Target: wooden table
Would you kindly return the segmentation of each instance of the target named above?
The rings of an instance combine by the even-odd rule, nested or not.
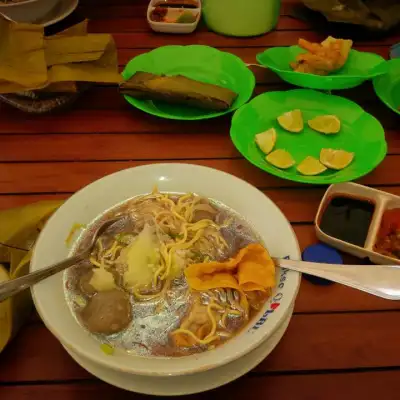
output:
[[[179,161],[209,166],[241,177],[259,188],[280,207],[292,224],[302,248],[316,241],[313,224],[314,215],[325,188],[301,185],[276,178],[252,166],[239,155],[228,137],[230,116],[198,123],[184,123],[157,119],[130,107],[114,88],[98,87],[85,94],[71,110],[57,115],[39,117],[29,116],[2,105],[0,111],[0,209],[45,199],[65,198],[91,181],[118,170],[159,161]],[[194,397],[199,398],[242,398],[316,400],[400,398],[400,304],[377,298],[337,284],[327,287],[313,285],[303,279],[292,320],[286,334],[273,353],[248,375],[222,388]],[[76,364],[36,317],[23,329],[0,357],[0,400],[39,400],[50,398],[59,400],[96,399],[130,399],[143,397],[111,387],[99,381]],[[242,39],[218,36],[202,27],[194,35],[176,36],[152,34],[145,20],[146,0],[101,0],[87,0],[79,7],[91,19],[90,28],[91,32],[111,32],[118,46],[121,68],[130,58],[156,47],[169,44],[206,44],[234,53],[250,64],[255,62],[255,55],[266,47],[296,44],[298,36],[317,41],[322,38],[305,23],[288,17],[287,12],[293,1],[284,3],[282,14],[276,31],[261,37]],[[359,182],[400,195],[400,119],[377,99],[369,83],[355,89],[343,91],[339,94],[356,101],[380,120],[385,127],[389,150],[388,155],[379,167]],[[291,88],[271,73],[256,70],[258,83],[255,93]],[[356,43],[355,48],[380,54],[387,58],[390,45],[400,41],[398,35],[388,39]]]

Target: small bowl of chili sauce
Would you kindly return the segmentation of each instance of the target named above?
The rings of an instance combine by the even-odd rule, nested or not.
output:
[[[151,0],[148,7],[147,15],[147,19],[150,26],[155,32],[174,33],[190,33],[195,30],[200,19],[201,13],[201,2],[198,0]]]

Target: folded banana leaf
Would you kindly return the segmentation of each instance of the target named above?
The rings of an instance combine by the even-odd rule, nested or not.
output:
[[[322,13],[328,21],[358,25],[372,30],[381,31],[386,31],[394,27],[400,23],[400,2],[397,0],[303,0],[304,5],[310,9]]]
[[[54,200],[56,201],[44,201],[11,209],[3,210],[0,211],[0,282],[20,277],[26,275],[29,271],[29,266],[33,247],[40,231],[50,215],[62,204],[62,201]],[[29,289],[22,292],[0,303],[0,353],[16,333],[29,316],[33,305]]]
[[[44,43],[45,57],[47,66],[79,62],[94,61],[99,59],[103,55],[108,44],[112,39],[110,35],[106,34],[88,34],[85,36],[78,36],[70,37],[63,35],[58,35],[51,37],[45,38]]]
[[[197,81],[180,75],[170,76],[157,75],[145,72],[136,72],[131,78],[120,85],[120,93],[128,95],[140,99],[155,100],[164,101],[170,103],[179,104],[211,110],[228,110],[236,98],[238,94],[229,89],[218,86]]]

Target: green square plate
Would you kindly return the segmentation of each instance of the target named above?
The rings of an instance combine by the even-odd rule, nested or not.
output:
[[[339,96],[329,95],[312,90],[298,89],[289,91],[269,92],[258,96],[235,113],[232,122],[230,133],[232,141],[240,153],[250,162],[265,171],[284,179],[311,184],[330,184],[351,181],[369,173],[384,159],[387,149],[383,127],[373,116],[367,113],[355,103]],[[312,156],[318,159],[321,148],[341,149],[356,153],[353,162],[347,167],[340,171],[328,170],[318,176],[305,176],[296,171],[296,166],[307,156]],[[265,156],[257,146],[254,139],[256,134],[267,130],[272,127],[276,129],[277,135],[277,141],[274,149],[287,149],[296,161],[296,165],[286,170],[282,170],[273,166],[265,160]],[[317,132],[308,127],[307,121],[317,116],[326,114],[335,115],[341,120],[341,129],[339,133],[334,135],[325,135]],[[304,128],[301,133],[290,133],[281,128],[277,122],[277,117],[293,109],[299,109],[303,112]]]
[[[400,115],[400,58],[388,61],[388,73],[384,75],[378,77],[373,80],[373,84],[375,91],[377,95],[382,101],[385,104],[395,112]]]
[[[262,65],[270,69],[279,75],[281,79],[294,85],[312,89],[329,90],[348,89],[359,85],[367,80],[380,75],[386,72],[386,61],[379,55],[372,53],[351,50],[346,64],[339,70],[327,76],[323,76],[293,71],[290,66],[290,63],[295,60],[296,56],[306,51],[298,46],[292,46],[288,47],[276,47],[268,49],[257,55],[257,61]]]
[[[251,98],[255,85],[255,78],[253,74],[239,57],[229,53],[220,51],[209,46],[191,45],[189,46],[164,46],[133,58],[127,65],[122,74],[125,80],[129,79],[135,72],[142,71],[156,74],[173,75],[183,75],[192,79],[228,88],[236,92],[238,96],[230,109],[223,111],[204,110],[196,108],[170,104],[163,102],[138,99],[125,95],[125,99],[133,106],[147,113],[164,118],[183,120],[197,120],[213,118],[226,114],[239,108]]]

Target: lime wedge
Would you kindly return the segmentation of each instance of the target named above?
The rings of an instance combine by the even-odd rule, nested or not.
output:
[[[269,154],[272,150],[274,147],[276,142],[277,136],[276,132],[274,128],[272,128],[264,132],[260,133],[255,136],[255,141],[259,147],[265,154]]]
[[[341,124],[339,118],[334,115],[322,115],[308,121],[308,123],[309,127],[318,132],[326,134],[335,134],[339,132],[341,127]]]
[[[322,149],[320,153],[320,162],[327,167],[332,169],[339,170],[346,168],[354,159],[354,153],[348,152],[344,150],[326,149]]]
[[[327,170],[327,169],[324,165],[320,163],[320,161],[315,158],[311,156],[308,156],[298,165],[297,170],[299,172],[303,175],[311,176],[316,175],[318,175],[323,172]]]
[[[304,126],[302,114],[300,110],[299,109],[295,109],[295,110],[290,111],[283,114],[277,118],[279,125],[287,131],[297,133],[302,131]]]
[[[267,155],[266,160],[271,164],[278,168],[283,169],[287,169],[291,167],[295,164],[295,162],[291,155],[288,151],[282,149],[278,149]]]

